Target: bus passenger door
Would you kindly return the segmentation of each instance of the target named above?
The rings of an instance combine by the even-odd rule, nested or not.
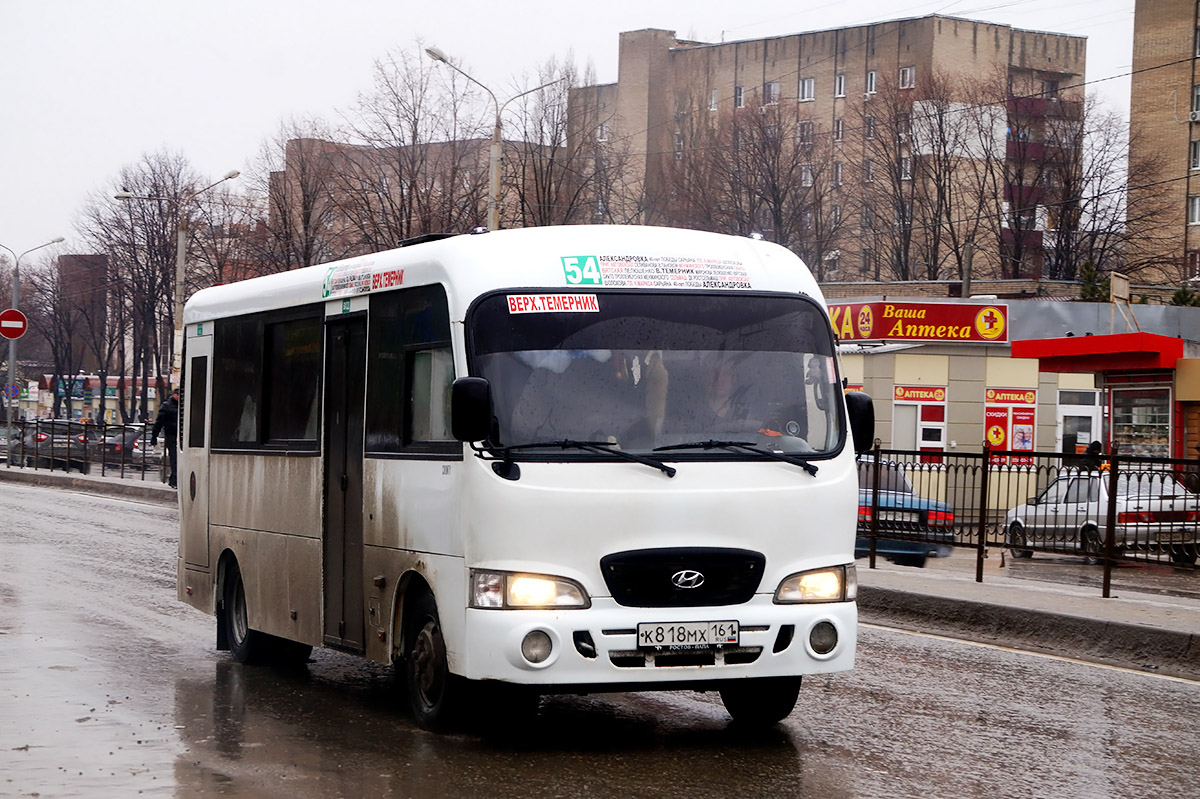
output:
[[[181,398],[183,402],[179,442],[177,478],[181,518],[180,554],[186,566],[207,570],[210,565],[209,540],[208,467],[208,414],[207,410],[211,369],[212,336],[192,336],[187,341],[187,369]]]
[[[364,649],[363,552],[362,499],[366,340],[366,317],[348,318],[342,317],[328,324],[325,371],[325,441],[324,470],[325,479],[324,572],[324,638],[327,645],[360,652]]]

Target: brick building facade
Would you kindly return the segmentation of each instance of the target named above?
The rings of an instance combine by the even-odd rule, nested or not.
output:
[[[1162,176],[1151,185],[1142,187],[1142,177],[1131,167],[1129,203],[1133,208],[1153,196],[1166,197],[1160,226],[1137,231],[1142,244],[1173,269],[1167,270],[1168,279],[1200,279],[1200,71],[1200,25],[1197,3],[1192,0],[1137,0],[1135,5],[1130,117],[1131,130],[1137,131],[1130,144],[1130,164],[1158,153],[1163,161]]]
[[[1086,59],[1086,39],[940,15],[720,44],[679,40],[670,30],[644,30],[621,33],[617,83],[576,88],[570,98],[573,135],[599,130],[598,141],[621,142],[626,181],[641,191],[596,198],[609,221],[697,224],[672,212],[681,195],[674,164],[715,146],[693,138],[698,128],[726,123],[770,137],[789,124],[787,137],[811,146],[810,163],[798,166],[797,186],[813,196],[807,204],[786,209],[796,227],[795,242],[823,240],[820,251],[801,251],[820,279],[934,279],[960,276],[967,240],[974,243],[974,270],[982,277],[1015,278],[1040,276],[1046,226],[1057,221],[1046,214],[1046,203],[1053,199],[1030,171],[1012,167],[1016,159],[1049,149],[1041,142],[1056,118],[1079,113]],[[947,119],[974,118],[974,133],[942,145],[943,183],[956,198],[924,219],[912,216],[927,211],[912,195],[927,190],[936,127]],[[994,165],[989,197],[971,190],[981,159]],[[741,132],[717,147],[742,147]],[[767,231],[767,237],[792,246],[781,231]],[[932,237],[923,233],[935,227],[947,229]],[[770,219],[753,227],[769,228]]]

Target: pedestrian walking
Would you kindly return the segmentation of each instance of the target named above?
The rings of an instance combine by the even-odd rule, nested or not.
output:
[[[169,485],[173,488],[177,487],[176,469],[177,465],[177,448],[179,433],[179,389],[173,389],[170,396],[160,407],[152,430],[151,441],[152,446],[157,445],[157,437],[161,431],[165,435],[164,441],[169,459]]]

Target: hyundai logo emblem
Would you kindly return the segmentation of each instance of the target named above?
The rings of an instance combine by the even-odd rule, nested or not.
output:
[[[691,589],[700,587],[704,582],[704,575],[698,571],[689,569],[684,569],[672,574],[671,581],[677,588],[684,589]]]

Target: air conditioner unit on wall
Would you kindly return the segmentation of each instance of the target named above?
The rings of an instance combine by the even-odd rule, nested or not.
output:
[[[1200,111],[1191,111],[1189,114],[1189,122],[1200,122]]]

